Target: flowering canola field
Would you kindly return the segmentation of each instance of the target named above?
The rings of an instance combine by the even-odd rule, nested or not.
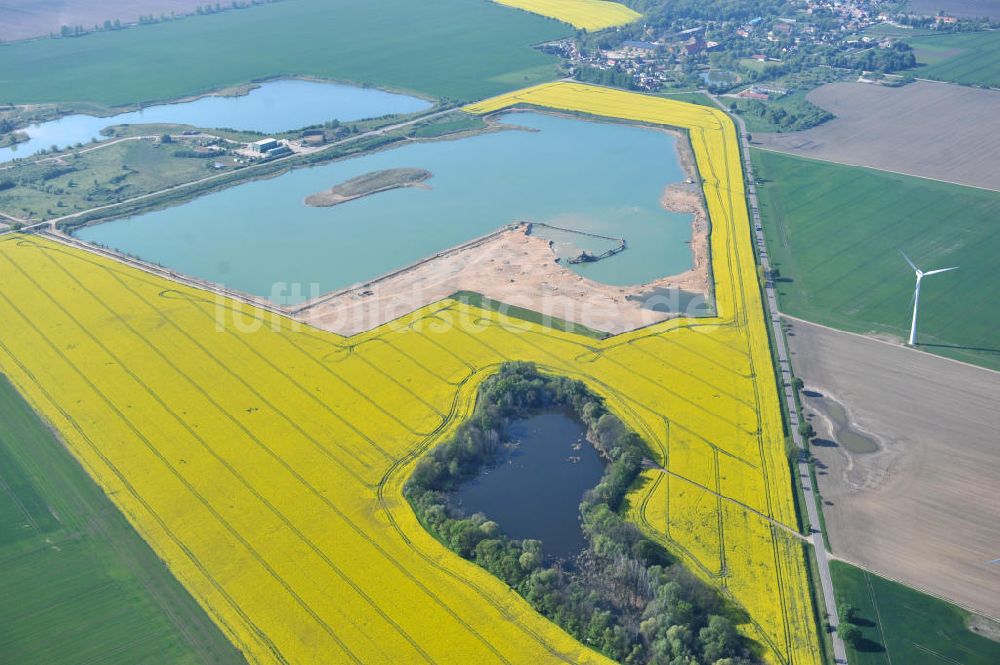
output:
[[[747,610],[746,630],[775,663],[812,664],[820,659],[801,545],[770,522],[796,526],[777,397],[757,286],[735,131],[726,116],[712,109],[576,84],[550,84],[479,104],[470,110],[482,113],[521,103],[688,128],[710,208],[717,318],[672,321],[599,342],[445,299],[374,330],[344,339],[255,308],[153,276],[114,261],[34,236],[11,235],[0,238],[0,369],[61,432],[69,448],[235,644],[255,663],[608,663],[532,610],[517,594],[483,570],[449,552],[421,528],[400,491],[416,459],[450,433],[471,410],[478,386],[502,361],[531,359],[543,369],[583,380],[652,445],[662,469],[650,469],[630,498],[630,515],[682,558],[685,564]]]
[[[608,0],[494,0],[495,2],[559,20],[570,24],[577,28],[589,31],[595,31],[627,24],[639,19],[641,15],[622,4]]]

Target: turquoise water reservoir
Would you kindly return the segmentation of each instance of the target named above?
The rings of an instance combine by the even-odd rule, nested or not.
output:
[[[593,279],[615,285],[638,284],[691,268],[691,215],[666,212],[659,203],[665,185],[683,180],[672,135],[648,128],[594,122],[537,113],[504,114],[504,121],[534,131],[502,131],[457,140],[417,143],[353,159],[294,171],[276,178],[250,182],[171,208],[81,229],[79,237],[128,252],[179,271],[288,304],[369,279],[518,220],[543,222],[627,240],[628,249],[604,261],[570,267]],[[367,172],[396,167],[410,167],[431,170],[430,189],[397,189],[327,208],[305,206],[306,196]]]
[[[379,90],[322,82],[299,80],[278,80],[262,84],[246,95],[231,97],[209,96],[186,102],[151,106],[141,110],[102,118],[81,114],[76,114],[26,128],[31,140],[0,150],[0,163],[27,156],[54,145],[62,148],[99,138],[100,129],[119,124],[161,123],[184,124],[205,128],[225,128],[273,133],[295,129],[332,120],[350,121],[392,114],[412,113],[429,108],[432,104],[426,100]]]

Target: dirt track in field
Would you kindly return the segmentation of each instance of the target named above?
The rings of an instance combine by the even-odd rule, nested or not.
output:
[[[0,41],[13,41],[58,34],[62,26],[81,26],[87,30],[92,30],[95,24],[102,25],[105,20],[120,20],[123,24],[136,22],[140,15],[155,15],[193,12],[199,5],[210,4],[199,0],[101,0],[97,2],[93,0],[4,0],[0,5]]]
[[[806,99],[838,116],[833,120],[806,131],[778,134],[754,133],[754,146],[786,153],[858,166],[865,166],[974,186],[1000,190],[1000,92],[942,83],[919,81],[899,88],[852,82],[832,83],[813,90]]]
[[[790,319],[792,363],[807,388],[835,398],[846,407],[855,425],[880,439],[882,451],[855,456],[830,440],[825,420],[814,414],[811,418],[820,440],[811,448],[826,469],[820,469],[819,486],[824,500],[833,503],[824,507],[833,554],[996,617],[1000,617],[1000,565],[988,563],[1000,554],[1000,374],[874,340]]]

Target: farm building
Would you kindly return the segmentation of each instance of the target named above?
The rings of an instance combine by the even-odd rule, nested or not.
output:
[[[251,143],[250,147],[253,152],[264,154],[273,149],[279,147],[279,142],[275,139],[270,137]]]

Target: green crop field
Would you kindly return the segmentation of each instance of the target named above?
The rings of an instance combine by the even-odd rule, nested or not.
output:
[[[531,45],[573,34],[570,26],[483,0],[381,0],[376,10],[368,0],[297,0],[253,8],[73,38],[49,39],[0,45],[0,101],[13,103],[90,101],[110,106],[178,98],[277,75],[301,75],[368,84],[458,100],[473,100],[555,78],[557,59],[532,49]]]
[[[855,622],[863,636],[856,648],[848,647],[850,665],[890,665],[902,663],[909,665],[990,665],[1000,662],[1000,643],[974,633],[967,628],[970,613],[949,603],[836,560],[830,564],[839,604],[849,603],[857,610]]]
[[[907,39],[915,51],[919,66],[912,71],[920,77],[964,84],[1000,87],[1000,30],[963,33]]]
[[[783,311],[801,318],[850,331],[887,333],[904,339],[909,327],[915,277],[898,252],[903,250],[924,269],[960,266],[958,271],[928,278],[922,287],[919,342],[925,350],[1000,370],[1000,310],[986,305],[1000,289],[1000,276],[995,269],[995,258],[1000,249],[1000,193],[883,172],[754,150],[755,175],[763,182],[757,189],[772,263],[780,270],[779,295]]]
[[[6,380],[0,374],[0,567],[0,660],[6,663],[195,663],[243,663],[243,659],[109,501]]]

